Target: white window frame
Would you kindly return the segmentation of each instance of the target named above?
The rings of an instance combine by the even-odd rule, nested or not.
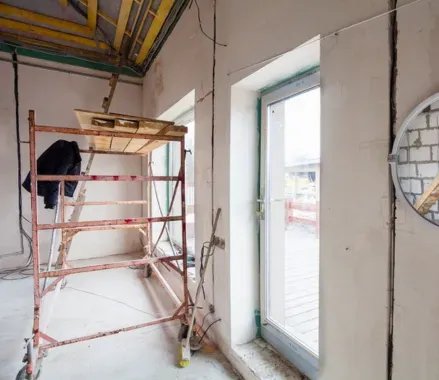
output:
[[[269,216],[265,214],[269,200],[269,195],[265,189],[269,189],[267,171],[269,167],[269,154],[267,140],[269,138],[268,131],[269,116],[267,111],[269,106],[283,100],[320,86],[320,71],[317,69],[305,74],[299,78],[293,79],[286,84],[262,94],[261,101],[261,127],[262,131],[261,136],[260,169],[260,191],[261,197],[259,201],[262,205],[262,214],[260,222],[260,245],[261,249],[260,262],[261,273],[260,280],[261,320],[262,326],[261,330],[263,338],[272,345],[288,360],[298,369],[312,380],[317,379],[318,375],[318,357],[311,351],[298,341],[291,337],[284,328],[268,317],[268,259],[267,253],[269,242],[267,238],[267,229],[269,226]]]

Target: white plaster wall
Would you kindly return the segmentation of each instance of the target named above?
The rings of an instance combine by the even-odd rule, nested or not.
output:
[[[322,250],[321,283],[321,378],[326,380],[341,379],[384,379],[386,375],[387,237],[386,224],[388,117],[388,41],[387,18],[385,17],[326,40],[322,45],[321,59],[322,79],[322,181],[321,242]],[[254,270],[254,258],[259,252],[244,252],[248,259],[245,263],[235,259],[244,253],[232,246],[234,239],[254,239],[255,230],[236,237],[232,208],[243,198],[248,209],[257,205],[249,202],[254,190],[244,186],[238,196],[235,191],[243,177],[231,176],[231,158],[238,154],[234,138],[240,135],[231,134],[231,86],[262,65],[255,65],[246,70],[234,71],[292,49],[317,35],[324,35],[386,11],[389,4],[385,0],[343,1],[275,0],[269,3],[261,0],[218,0],[218,42],[226,43],[227,47],[217,47],[215,121],[214,207],[221,207],[223,211],[217,235],[226,238],[226,250],[215,254],[213,303],[216,307],[216,315],[223,320],[214,327],[223,348],[235,342],[239,318],[249,321],[249,317],[241,306],[239,297],[251,296],[252,289],[238,289],[239,281],[235,276],[242,276],[242,272]],[[195,88],[196,110],[196,239],[197,252],[210,233],[211,203],[210,139],[211,129],[211,97],[206,95],[211,90],[212,44],[199,30],[195,6],[182,17],[144,81],[143,113],[150,116],[160,115],[188,92]],[[211,35],[212,20],[211,1],[199,1],[204,29]],[[352,217],[351,209],[356,209],[356,216]],[[241,268],[231,266],[240,262]]]
[[[399,380],[418,379],[435,379],[439,377],[439,346],[437,337],[439,336],[439,300],[438,296],[439,282],[438,270],[439,266],[439,256],[437,247],[439,243],[438,228],[419,217],[404,200],[397,203],[397,215],[395,281],[395,319],[394,378]],[[399,128],[410,111],[422,101],[439,90],[439,4],[434,1],[426,1],[412,9],[411,13],[401,12],[398,16],[398,49],[397,106],[397,127]]]
[[[28,109],[35,110],[37,124],[76,128],[78,125],[72,109],[77,108],[100,111],[103,97],[109,94],[108,80],[70,74],[19,65],[20,128],[22,140],[28,140]],[[13,88],[13,71],[11,63],[0,62],[0,98],[1,190],[0,205],[2,213],[0,229],[0,255],[19,251],[17,172],[17,163],[15,141],[15,108]],[[138,251],[141,247],[139,243],[138,232],[133,230],[85,232],[76,235],[71,248],[71,259],[79,259]],[[125,183],[97,182],[87,184],[87,200],[118,200],[141,199],[141,183]],[[140,174],[140,157],[130,157],[97,155],[92,166],[92,174]],[[141,86],[121,83],[117,87],[110,111],[136,115],[141,114]],[[92,206],[84,209],[80,220],[114,219],[119,218],[141,216],[141,208],[137,206]],[[40,133],[37,137],[37,154],[41,154],[50,144],[60,138],[78,141],[81,147],[87,147],[85,138],[80,136],[44,134]],[[50,242],[50,232],[40,233],[40,246],[41,258],[44,263],[47,256]],[[39,220],[44,223],[53,222],[53,211],[45,209],[41,198],[39,202]],[[24,179],[29,169],[28,144],[22,144],[22,167]],[[23,188],[23,204],[24,216],[30,219],[30,194]],[[22,256],[10,257],[10,265],[20,264]],[[83,154],[83,171],[87,163],[88,156]]]
[[[321,190],[320,215],[321,236],[320,245],[320,361],[322,379],[384,379],[386,374],[388,237],[387,231],[388,163],[387,165],[389,109],[387,19],[382,19],[371,25],[365,25],[329,39],[322,44],[321,57]]]
[[[255,310],[259,308],[259,283],[258,279],[259,265],[257,252],[258,248],[257,236],[255,232],[258,228],[258,220],[255,216],[257,209],[255,201],[258,195],[258,158],[258,133],[255,127],[257,123],[257,93],[238,87],[232,87],[231,94],[231,122],[230,171],[231,182],[230,213],[230,231],[231,229],[229,248],[231,252],[240,252],[230,257],[231,287],[235,296],[231,298],[231,332],[232,344],[240,344],[247,343],[251,338],[256,336],[257,328],[255,321]]]

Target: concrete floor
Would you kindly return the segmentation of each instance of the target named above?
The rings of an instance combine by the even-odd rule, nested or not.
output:
[[[41,380],[70,379],[122,379],[126,380],[145,379],[185,379],[189,380],[202,379],[239,379],[221,352],[206,349],[194,355],[188,368],[182,369],[178,367],[178,344],[177,337],[179,322],[149,327],[95,340],[78,343],[50,350],[48,356],[45,360]],[[144,322],[171,312],[175,308],[166,292],[155,278],[142,279],[142,270],[116,269],[112,270],[70,276],[66,287],[60,294],[47,333],[58,340],[70,338]],[[30,279],[11,281],[0,281],[0,297],[2,304],[0,311],[0,380],[13,380],[21,365],[21,361],[24,351],[23,338],[30,336],[32,321],[32,280]],[[88,260],[86,264],[106,262],[110,260]]]

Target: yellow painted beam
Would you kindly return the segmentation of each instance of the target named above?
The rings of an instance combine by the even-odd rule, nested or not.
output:
[[[148,2],[146,10],[144,13],[136,32],[135,41],[141,45],[142,45],[143,41],[139,41],[139,36],[141,32],[143,29],[145,22],[150,10],[152,3],[153,0],[148,0]],[[132,54],[133,52],[136,47],[136,43],[132,43],[128,56],[128,59]],[[136,23],[132,26],[135,28]],[[139,8],[140,10],[140,5]]]
[[[41,24],[52,27],[56,29],[64,29],[72,33],[76,33],[88,35],[92,34],[90,30],[87,26],[78,24],[60,19],[29,11],[24,9],[19,8],[12,6],[6,4],[0,3],[0,16],[13,16],[18,18],[24,20],[41,25]]]
[[[87,14],[88,18],[88,26],[93,33],[94,35],[96,28],[97,20],[98,4],[98,0],[88,0],[88,10]]]
[[[110,48],[106,43],[83,37],[53,30],[46,28],[28,24],[23,22],[1,18],[0,16],[0,27],[6,28],[27,33],[50,38],[67,41],[92,48],[98,48],[104,50],[109,50]]]
[[[118,57],[106,55],[106,54],[64,45],[53,42],[45,41],[40,39],[36,39],[29,37],[1,31],[0,34],[1,36],[9,38],[12,40],[16,40],[27,44],[55,50],[62,52],[66,52],[74,54],[96,60],[101,61],[118,62]]]
[[[116,50],[119,51],[121,46],[128,21],[133,3],[133,0],[122,0],[120,8],[116,31],[113,45]]]
[[[68,3],[68,0],[59,0],[60,4],[64,7],[67,7]]]
[[[136,64],[140,64],[144,61],[159,33],[175,1],[176,0],[162,0],[158,10],[154,19],[151,25],[143,42],[138,55],[136,59]]]

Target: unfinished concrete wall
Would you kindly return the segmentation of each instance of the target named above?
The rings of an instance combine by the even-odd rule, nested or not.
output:
[[[437,337],[439,333],[439,300],[438,296],[439,278],[437,271],[439,264],[439,257],[437,253],[437,246],[439,242],[439,232],[438,228],[417,215],[405,201],[401,200],[397,205],[396,255],[395,262],[395,301],[394,362],[393,375],[395,379],[406,380],[415,378],[434,379],[439,377],[439,363],[437,359],[439,352]],[[410,12],[398,12],[398,37],[397,46],[398,60],[397,64],[398,72],[396,84],[397,128],[399,128],[411,110],[428,97],[439,91],[439,3],[432,1],[426,1],[414,7]]]
[[[387,308],[387,228],[386,223],[388,118],[388,21],[385,17],[324,40],[322,44],[321,60],[322,78],[322,107],[321,280],[321,379],[384,379],[386,375]],[[214,145],[211,146],[212,43],[199,30],[196,7],[186,11],[144,80],[143,113],[149,116],[158,116],[195,88],[196,114],[196,241],[197,253],[210,232],[211,206],[210,185],[214,187],[213,207],[223,209],[217,235],[226,238],[226,251],[217,251],[215,258],[213,296],[209,301],[216,306],[216,316],[223,320],[213,328],[223,349],[252,339],[252,328],[238,331],[233,328],[252,321],[239,299],[253,296],[253,289],[238,288],[239,276],[254,269],[257,251],[244,253],[233,249],[233,239],[253,239],[257,231],[249,231],[237,237],[236,220],[232,220],[231,207],[239,204],[243,207],[256,209],[256,202],[249,199],[254,195],[252,186],[241,188],[241,194],[236,193],[241,177],[232,175],[230,158],[240,153],[235,151],[246,142],[231,141],[245,134],[231,133],[231,86],[265,64],[267,59],[279,53],[288,51],[317,35],[325,35],[388,10],[388,1],[332,1],[276,0],[271,2],[219,0],[217,4],[218,40],[228,47],[217,46]],[[200,1],[203,28],[212,36],[212,1]],[[361,217],[355,219],[347,217],[355,208]],[[212,147],[214,151],[213,182],[210,164]],[[240,249],[254,249],[243,244]],[[358,194],[366,194],[360,200]]]
[[[109,89],[107,80],[19,65],[20,130],[22,141],[28,141],[28,109],[35,110],[37,124],[77,128],[78,124],[73,112],[73,108],[101,111],[102,98],[108,95]],[[1,184],[1,206],[2,213],[0,233],[0,254],[3,258],[2,266],[11,266],[20,264],[24,257],[8,254],[20,251],[18,223],[17,165],[15,127],[15,110],[12,63],[0,62],[0,95]],[[132,230],[128,231],[110,231],[86,232],[76,235],[71,248],[71,259],[78,259],[137,251],[141,248],[137,232]],[[141,187],[139,183],[124,183],[96,182],[87,184],[87,200],[118,200],[141,199]],[[101,174],[140,174],[141,163],[139,157],[131,157],[98,155],[93,164],[92,173]],[[110,111],[136,115],[141,113],[141,86],[122,83],[118,85]],[[137,206],[92,206],[83,209],[81,220],[112,219],[141,215],[141,208]],[[58,139],[76,140],[81,147],[87,147],[85,137],[69,135],[42,134],[37,134],[37,154],[41,154],[50,144]],[[40,249],[43,263],[47,256],[50,242],[50,232],[40,233]],[[43,202],[39,198],[39,212],[40,222],[47,223],[53,222],[54,210],[45,210]],[[22,144],[22,166],[23,180],[29,169],[28,144]],[[23,204],[24,216],[30,220],[30,194],[23,189]],[[89,155],[82,154],[84,171]],[[29,232],[29,224],[25,220],[24,225]]]

